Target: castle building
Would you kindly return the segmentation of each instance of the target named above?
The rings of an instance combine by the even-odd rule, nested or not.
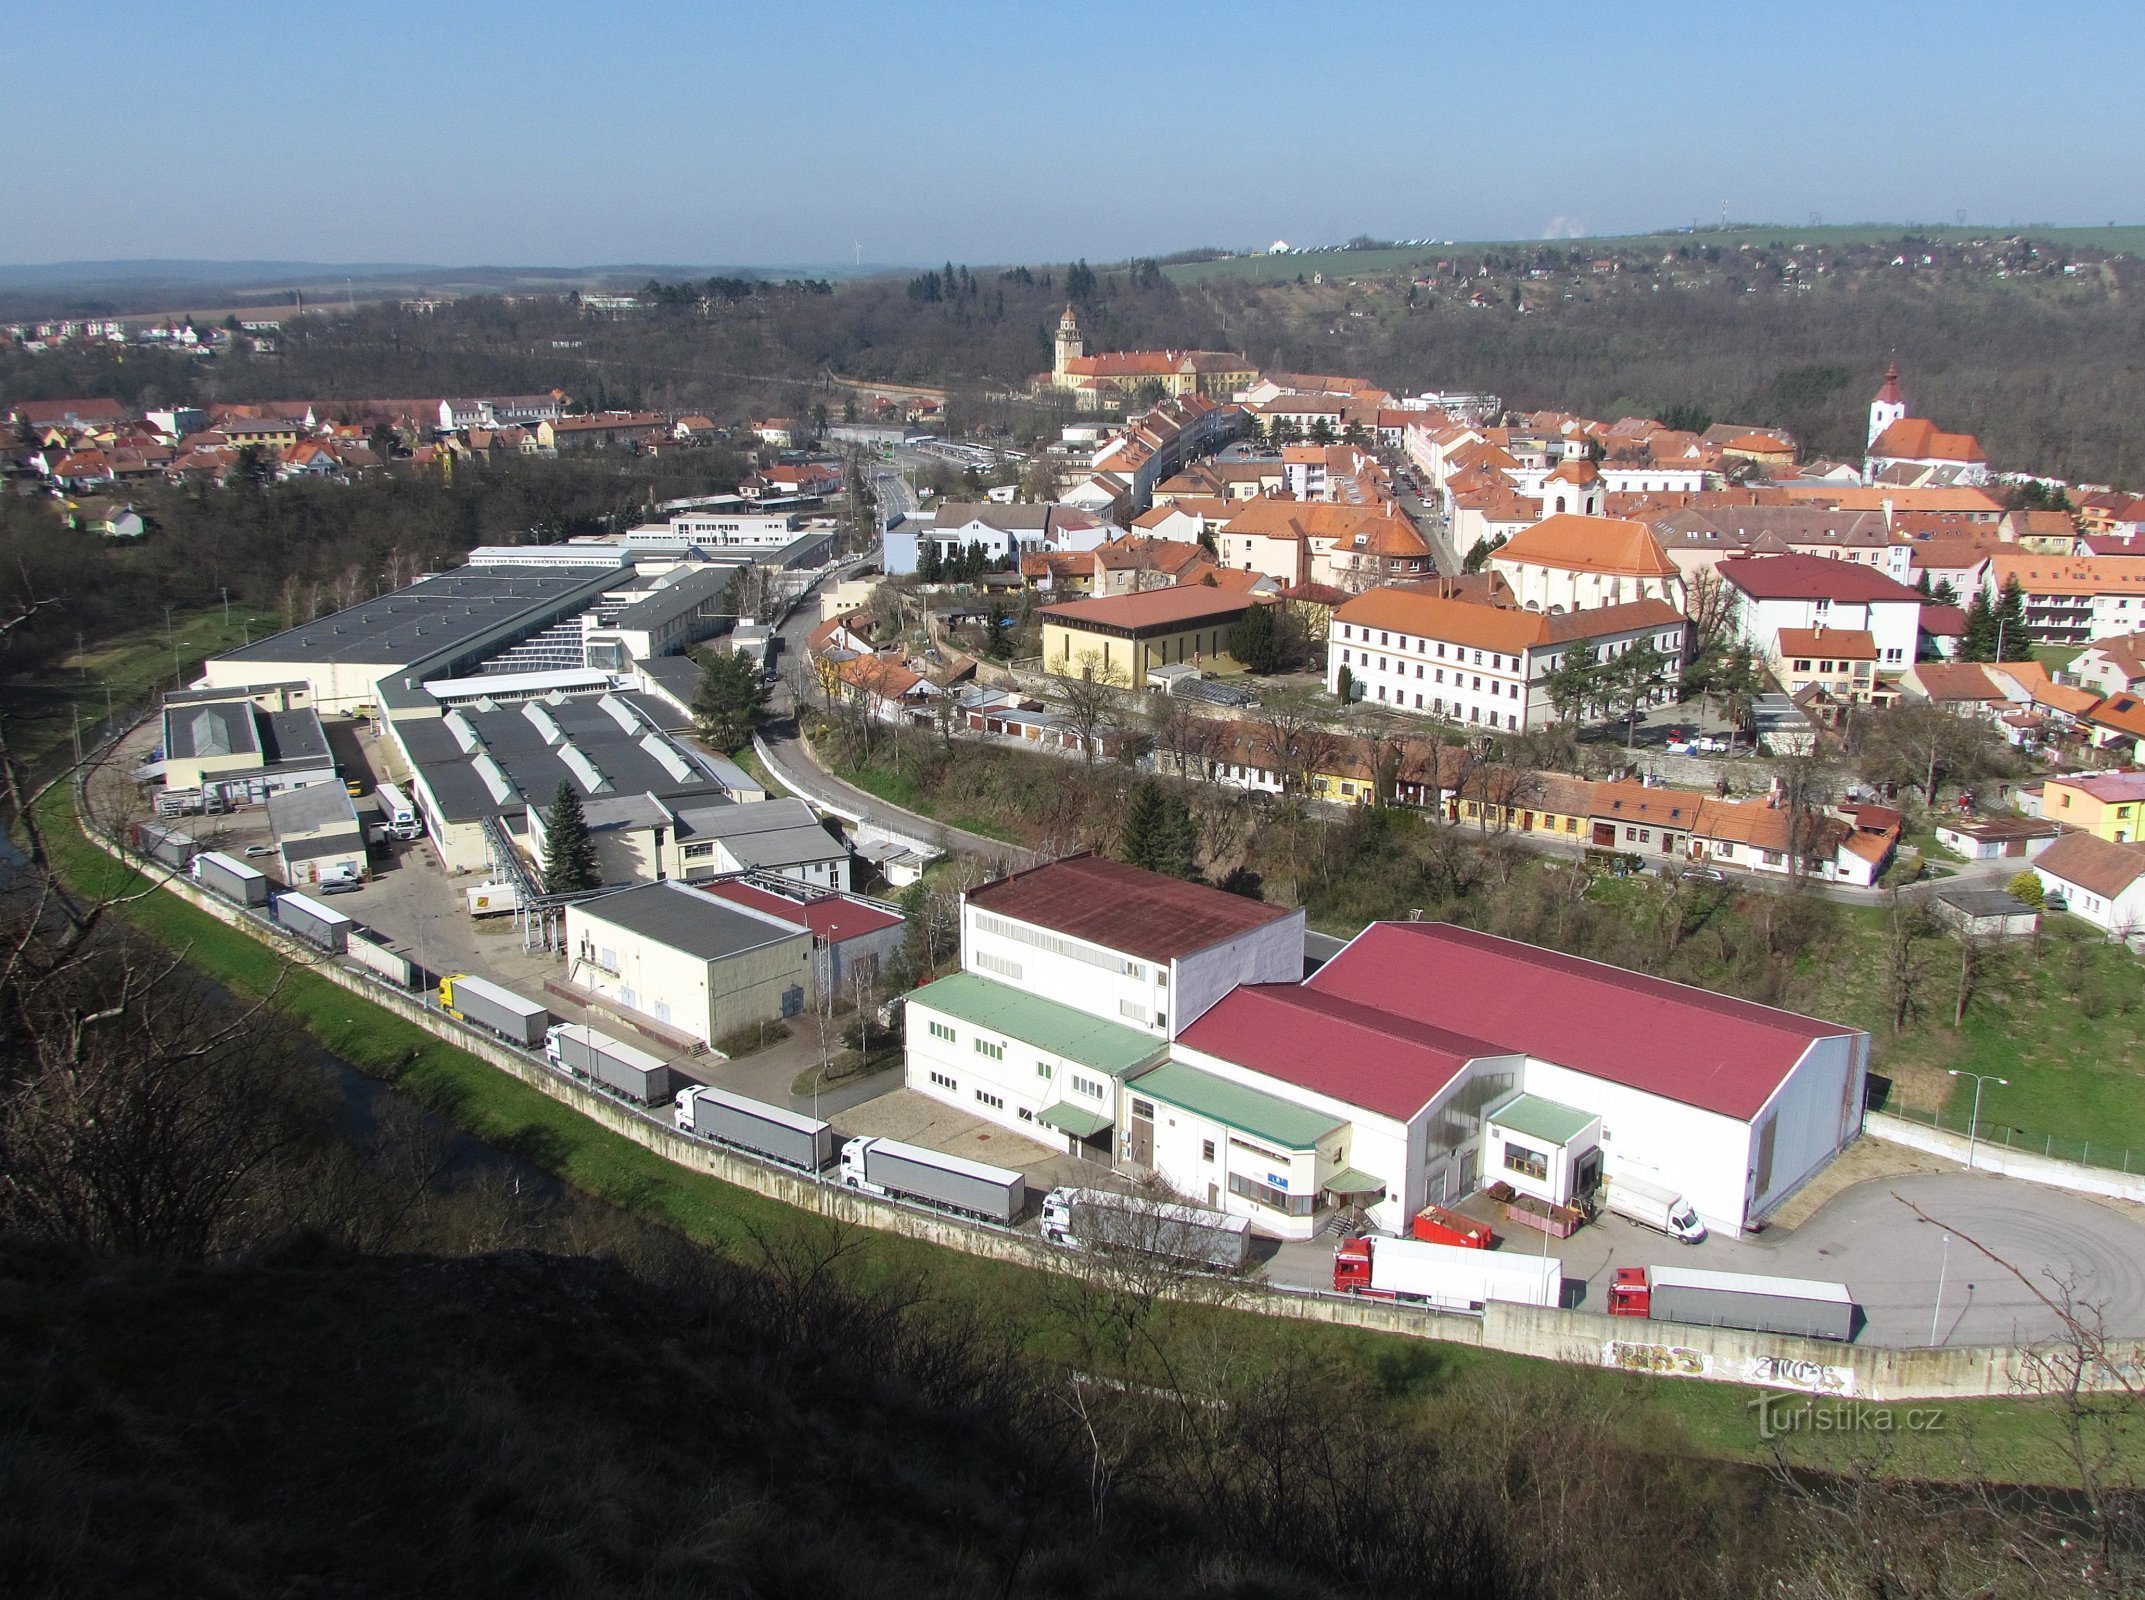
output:
[[[1089,355],[1074,309],[1069,303],[1056,326],[1053,371],[1038,386],[1070,391],[1083,411],[1114,410],[1151,384],[1166,399],[1196,394],[1211,401],[1228,401],[1258,381],[1258,372],[1241,353],[1189,350],[1124,351]]]

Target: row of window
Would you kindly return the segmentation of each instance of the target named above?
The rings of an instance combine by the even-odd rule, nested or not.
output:
[[[1142,981],[1147,979],[1145,965],[1034,928],[985,913],[976,913],[977,930]],[[1158,980],[1166,985],[1166,970]]]
[[[1521,727],[1519,713],[1506,713],[1501,724],[1497,711],[1488,713],[1486,719],[1480,706],[1468,706],[1466,720],[1471,723],[1484,724],[1493,729],[1501,726],[1515,732]],[[1441,698],[1435,698],[1427,708],[1424,695],[1417,692],[1413,697],[1413,710],[1431,709],[1438,716],[1450,715],[1454,721],[1460,720],[1462,705],[1456,700],[1448,712],[1446,702]],[[1400,706],[1406,705],[1407,697],[1403,691],[1395,690],[1389,703]],[[1375,688],[1375,698],[1383,703],[1388,699],[1385,687],[1378,684]]]
[[[1493,679],[1486,687],[1480,674],[1469,676],[1455,669],[1452,676],[1453,687],[1469,687],[1492,697],[1507,696],[1514,699],[1520,698],[1520,685],[1516,682],[1501,684]],[[1392,670],[1406,677],[1406,662],[1394,666],[1383,658],[1366,651],[1358,654],[1353,664],[1375,670]],[[1445,668],[1433,668],[1434,681],[1442,686],[1446,681]],[[1425,664],[1416,663],[1413,676],[1418,680],[1425,680]],[[1351,665],[1350,651],[1343,649],[1340,656],[1340,665]]]
[[[1451,648],[1450,659],[1462,663],[1489,667],[1494,670],[1517,671],[1521,662],[1518,656],[1512,657],[1509,666],[1499,652],[1491,651],[1485,664],[1485,651],[1473,648],[1469,663],[1470,648],[1455,644]],[[1447,660],[1447,643],[1415,637],[1414,644],[1416,654]],[[1343,641],[1355,640],[1368,644],[1372,629],[1345,623],[1340,625],[1340,636]],[[1378,645],[1407,653],[1409,636],[1402,634],[1400,645],[1393,647],[1390,630],[1379,630],[1377,640]],[[1434,653],[1428,648],[1433,641],[1436,646]]]

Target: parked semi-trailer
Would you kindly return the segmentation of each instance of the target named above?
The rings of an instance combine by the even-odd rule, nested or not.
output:
[[[187,833],[148,822],[137,823],[134,831],[136,846],[145,857],[176,870],[185,870],[200,850],[199,844]]]
[[[553,1064],[603,1084],[646,1106],[670,1098],[671,1069],[658,1056],[577,1023],[550,1027],[545,1036],[546,1056]]]
[[[1855,1303],[1846,1285],[1822,1281],[1657,1266],[1615,1268],[1609,1298],[1610,1315],[1847,1341],[1854,1331]]]
[[[341,954],[346,947],[350,931],[355,925],[353,920],[300,893],[286,892],[274,897],[272,914],[277,923],[296,936],[333,954]]]
[[[424,828],[412,803],[397,785],[382,782],[376,786],[374,793],[382,824],[395,839],[412,840],[422,837]]]
[[[1335,1254],[1333,1289],[1348,1293],[1428,1304],[1443,1309],[1464,1311],[1481,1309],[1490,1299],[1553,1308],[1561,1301],[1562,1270],[1559,1258],[1364,1235],[1341,1244]]]
[[[520,1045],[533,1047],[543,1043],[551,1018],[546,1008],[493,983],[463,973],[442,978],[438,991],[440,1003],[449,1014],[483,1026]]]
[[[188,870],[198,884],[224,898],[242,906],[265,907],[269,902],[270,885],[266,875],[236,858],[220,852],[204,852],[192,858]]]
[[[883,1138],[860,1138],[847,1141],[840,1154],[843,1183],[868,1193],[915,1200],[1002,1224],[1011,1224],[1026,1208],[1026,1184],[1021,1173]]]
[[[726,1144],[805,1171],[818,1173],[835,1160],[834,1133],[829,1122],[718,1089],[698,1087],[679,1091],[675,1098],[675,1126],[681,1131],[715,1142]]]
[[[1615,1176],[1607,1184],[1607,1209],[1631,1221],[1688,1243],[1700,1243],[1707,1235],[1707,1229],[1687,1200],[1677,1191],[1634,1178]]]
[[[1252,1233],[1250,1219],[1184,1204],[1092,1189],[1062,1187],[1051,1190],[1042,1201],[1040,1224],[1045,1242],[1069,1249],[1130,1251],[1196,1266],[1229,1271],[1240,1271],[1250,1259]]]

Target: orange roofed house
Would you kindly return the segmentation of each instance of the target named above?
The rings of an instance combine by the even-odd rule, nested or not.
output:
[[[1328,645],[1328,689],[1337,693],[1342,670],[1350,673],[1356,698],[1477,727],[1523,732],[1556,720],[1567,710],[1552,704],[1548,679],[1574,647],[1590,646],[1603,661],[1648,641],[1676,663],[1684,653],[1687,625],[1682,615],[1664,598],[1648,598],[1550,615],[1443,596],[1429,592],[1386,588],[1356,596],[1335,610]],[[1673,671],[1659,692],[1672,693]]]

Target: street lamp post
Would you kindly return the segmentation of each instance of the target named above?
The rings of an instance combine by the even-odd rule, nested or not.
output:
[[[1977,1084],[1970,1120],[1969,1152],[1968,1165],[1970,1170],[1974,1170],[1978,1133],[1978,1121],[1981,1098],[1987,1082],[1992,1081],[2008,1087],[2008,1079],[1992,1074],[1980,1074],[1958,1069],[1948,1069],[1950,1076],[1957,1077],[1964,1076],[1973,1078]]]
[[[1948,1246],[1949,1236],[1947,1231],[1943,1236],[1939,1283],[1932,1311],[1932,1322],[1929,1342],[1931,1346],[1937,1345],[1941,1307],[1948,1270]]]

